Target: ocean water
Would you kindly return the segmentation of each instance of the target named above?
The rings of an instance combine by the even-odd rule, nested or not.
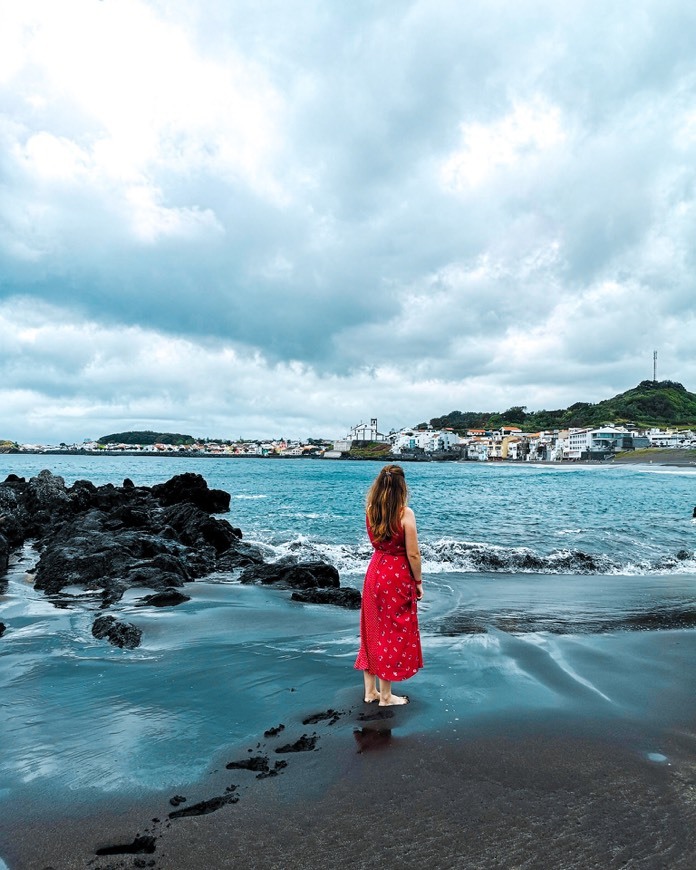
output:
[[[409,682],[409,693],[417,702],[401,726],[407,735],[445,729],[457,740],[486,717],[551,713],[638,723],[656,736],[635,749],[649,758],[669,759],[660,735],[693,727],[696,697],[692,665],[696,644],[696,520],[696,469],[648,466],[545,466],[465,463],[405,464],[424,560],[425,597],[419,609],[426,669]],[[192,601],[173,609],[136,608],[141,591],[133,590],[111,612],[143,628],[143,644],[134,651],[118,650],[90,636],[99,602],[75,588],[59,607],[32,586],[27,574],[37,557],[28,545],[12,562],[7,593],[0,600],[0,620],[9,627],[0,642],[0,813],[10,826],[20,807],[24,819],[54,816],[64,804],[88,807],[108,799],[154,795],[198,782],[230,751],[280,721],[299,722],[305,713],[360,701],[360,676],[352,668],[357,649],[358,613],[337,608],[291,603],[288,592],[239,585],[234,574],[219,574],[187,586]],[[45,467],[66,479],[150,485],[185,471],[195,471],[233,496],[228,519],[273,559],[289,554],[329,560],[339,569],[342,583],[359,587],[371,552],[364,529],[363,496],[380,465],[367,462],[1,455],[0,480],[10,472],[29,477]]]

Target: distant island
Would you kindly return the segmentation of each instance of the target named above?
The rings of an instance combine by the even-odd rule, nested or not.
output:
[[[475,428],[489,430],[512,424],[525,432],[598,426],[606,424],[618,424],[631,423],[637,426],[646,427],[665,425],[687,427],[696,425],[696,395],[677,382],[644,380],[637,386],[609,399],[595,403],[578,402],[564,409],[527,412],[526,406],[514,406],[502,412],[453,411],[442,416],[430,419],[430,425],[434,428],[449,428],[459,433]],[[415,428],[427,428],[424,423]]]
[[[101,437],[96,440],[99,445],[119,444],[142,445],[153,445],[158,443],[177,446],[192,445],[196,440],[193,436],[175,433],[160,433],[149,430],[142,431],[129,431],[107,435]]]

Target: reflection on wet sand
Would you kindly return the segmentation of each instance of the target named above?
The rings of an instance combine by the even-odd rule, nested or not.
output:
[[[390,728],[368,727],[353,730],[353,736],[358,747],[358,754],[368,751],[385,748],[392,740],[392,731]]]

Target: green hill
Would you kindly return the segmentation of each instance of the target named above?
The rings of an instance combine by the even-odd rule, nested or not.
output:
[[[391,443],[364,441],[360,442],[354,442],[348,454],[349,458],[362,459],[380,459],[384,458],[390,453],[391,447]]]
[[[192,436],[175,433],[159,433],[147,430],[148,431],[131,431],[102,436],[98,439],[98,443],[103,445],[112,444],[147,445],[151,445],[156,443],[180,446],[193,444],[195,440]]]
[[[642,381],[637,387],[596,404],[580,402],[563,409],[528,412],[525,406],[514,406],[502,412],[465,412],[455,411],[429,421],[434,428],[451,427],[457,432],[472,428],[494,429],[506,424],[518,426],[525,431],[595,426],[610,423],[631,423],[641,426],[658,426],[687,427],[696,425],[696,394],[687,391],[682,384],[670,381]]]

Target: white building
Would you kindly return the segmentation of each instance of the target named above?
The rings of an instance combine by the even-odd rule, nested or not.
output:
[[[470,442],[467,448],[467,458],[471,460],[482,461],[487,461],[489,457],[489,449],[491,442],[488,440],[481,439]]]
[[[453,432],[446,430],[436,430],[429,428],[425,430],[411,429],[406,428],[391,436],[393,453],[398,453],[416,450],[422,450],[428,453],[444,451],[450,449],[453,445],[462,443],[462,439]]]
[[[675,431],[670,429],[664,430],[654,428],[645,434],[651,442],[651,446],[672,448],[689,447],[693,445],[694,441],[694,433],[688,430]]]
[[[351,429],[345,438],[337,440],[333,443],[333,450],[329,451],[327,458],[338,458],[342,453],[346,453],[350,451],[354,441],[388,442],[390,439],[378,431],[377,424],[377,418],[371,418],[369,424],[361,422]]]
[[[389,439],[379,432],[377,426],[377,418],[371,418],[370,423],[360,423],[351,429],[345,440],[350,441],[362,441],[385,442]]]
[[[567,440],[567,451],[564,449],[564,456],[569,459],[580,459],[582,453],[588,451],[591,443],[591,429],[587,428],[570,428]]]
[[[630,438],[630,432],[623,426],[617,427],[608,425],[596,428],[570,429],[567,441],[567,454],[564,449],[564,457],[571,459],[580,459],[583,453],[587,453],[591,451],[605,451],[620,450],[626,438]]]

